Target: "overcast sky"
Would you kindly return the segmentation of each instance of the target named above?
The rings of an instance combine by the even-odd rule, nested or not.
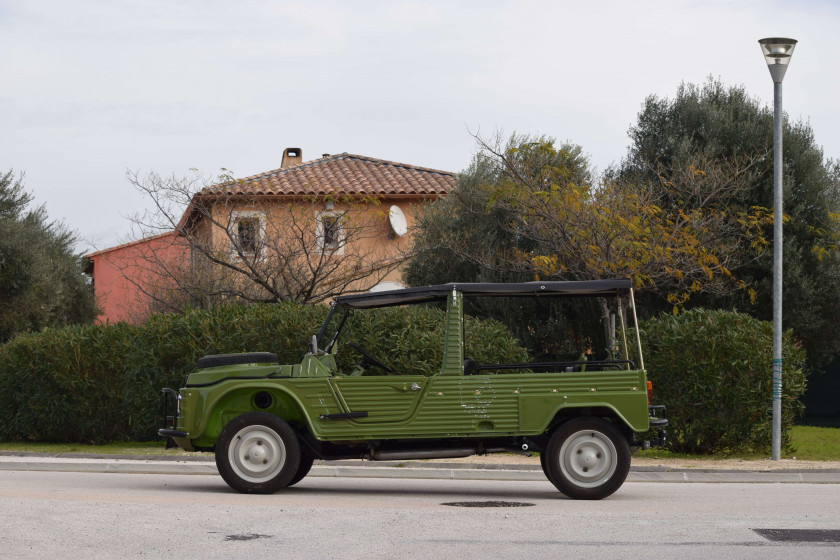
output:
[[[681,82],[701,83],[711,75],[729,85],[744,85],[751,95],[772,106],[773,84],[756,40],[777,35],[800,40],[784,81],[784,108],[792,118],[808,120],[827,157],[840,158],[840,63],[837,53],[840,6],[838,0],[566,1],[352,1],[0,0],[0,171],[25,172],[25,185],[53,218],[62,220],[83,238],[79,251],[110,246],[124,240],[129,230],[126,216],[148,204],[125,179],[126,170],[184,175],[193,167],[210,176],[224,167],[240,177],[279,168],[284,147],[301,147],[305,160],[345,152],[456,172],[465,169],[476,149],[472,132],[491,137],[496,131],[543,134],[582,145],[600,171],[623,158],[629,143],[627,133],[648,94],[672,97]]]

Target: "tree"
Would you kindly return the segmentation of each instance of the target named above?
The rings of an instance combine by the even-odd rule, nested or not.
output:
[[[773,117],[772,108],[762,106],[740,86],[728,87],[710,77],[702,86],[682,84],[673,98],[649,97],[630,132],[632,143],[627,157],[616,174],[622,180],[648,184],[652,200],[670,212],[677,203],[665,187],[682,170],[692,167],[704,168],[726,166],[735,160],[747,158],[753,163],[752,174],[746,178],[747,188],[740,190],[731,198],[730,207],[743,212],[755,207],[773,208],[773,178],[772,165]],[[824,157],[807,122],[786,120],[784,131],[785,206],[784,251],[784,322],[805,345],[810,361],[814,366],[840,350],[840,340],[833,334],[840,317],[840,256],[837,252],[840,226],[840,165]],[[736,309],[770,321],[772,309],[772,254],[768,250],[757,260],[744,264],[739,275],[754,291],[753,299],[742,291],[694,298],[693,305]],[[698,207],[695,199],[685,199],[683,204],[690,209]],[[772,220],[763,224],[766,239],[772,237],[770,229]]]
[[[412,286],[453,282],[519,282],[534,280],[534,267],[514,257],[516,251],[527,252],[535,246],[529,240],[520,238],[507,226],[510,217],[507,211],[493,203],[490,186],[499,182],[501,170],[495,158],[484,150],[479,150],[468,169],[458,175],[457,188],[446,197],[426,206],[419,216],[412,232],[414,242],[411,248],[411,255],[403,271],[403,279]],[[581,299],[584,309],[565,300],[553,300],[545,305],[530,299],[519,301],[492,298],[467,300],[470,314],[496,318],[514,329],[516,337],[530,349],[535,358],[562,355],[575,359],[584,347],[591,346],[602,348],[606,345],[598,329],[581,329],[579,317],[599,312],[591,307],[592,299]],[[580,147],[564,143],[558,150],[565,154],[565,163],[582,181],[590,179],[588,161]],[[563,331],[574,344],[559,346],[557,338],[548,331],[533,326],[549,322],[554,325],[554,331]],[[550,141],[549,139],[514,136],[510,141],[511,145],[533,141]]]
[[[378,198],[367,196],[352,196],[336,193],[325,196],[272,197],[245,193],[247,184],[225,173],[208,183],[196,175],[183,178],[163,178],[153,173],[144,178],[129,172],[129,181],[152,201],[154,210],[131,217],[135,238],[145,238],[172,231],[176,233],[167,245],[140,244],[128,260],[116,264],[127,278],[153,303],[153,311],[181,311],[188,306],[205,307],[209,304],[235,300],[254,303],[293,301],[301,303],[320,302],[348,290],[366,290],[378,283],[404,260],[403,255],[390,253],[373,239],[385,237],[385,210],[378,210]],[[173,253],[190,257],[173,258]]]
[[[420,219],[413,260],[407,270],[408,281],[416,284],[446,268],[464,275],[460,280],[480,280],[485,275],[523,279],[585,280],[603,278],[630,277],[637,287],[659,294],[677,307],[699,292],[725,293],[745,287],[731,271],[761,252],[766,244],[761,235],[767,216],[762,208],[731,212],[726,203],[741,192],[752,175],[753,161],[734,158],[727,168],[710,171],[690,167],[668,184],[677,202],[702,191],[709,193],[701,207],[676,206],[674,212],[665,212],[650,195],[656,190],[631,181],[613,180],[593,183],[580,147],[555,145],[549,138],[514,137],[504,147],[479,140],[479,152],[471,168],[460,177],[457,191],[448,198],[438,202]],[[614,347],[614,303],[602,300],[606,346]]]
[[[50,222],[44,207],[29,208],[34,198],[24,190],[22,178],[9,171],[0,176],[0,342],[4,342],[18,334],[29,331],[37,331],[47,326],[57,326],[92,322],[97,313],[91,288],[88,284],[82,270],[82,257],[73,250],[78,238],[60,222]]]

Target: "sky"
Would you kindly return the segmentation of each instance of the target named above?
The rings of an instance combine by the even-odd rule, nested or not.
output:
[[[0,0],[0,170],[24,173],[24,186],[52,217],[78,233],[80,253],[105,248],[131,239],[128,216],[151,205],[126,179],[127,171],[181,177],[196,169],[209,178],[223,169],[241,177],[279,168],[285,147],[301,148],[304,160],[345,152],[454,172],[465,170],[476,151],[475,134],[486,138],[517,133],[547,136],[581,145],[598,171],[620,162],[629,148],[628,134],[647,96],[673,97],[682,82],[701,84],[710,76],[746,90],[763,104],[772,106],[773,84],[757,41],[765,37],[789,37],[799,40],[783,83],[784,109],[792,119],[808,121],[827,158],[840,159],[840,60],[834,58],[840,11],[839,0],[700,0],[508,1],[492,0],[354,1],[82,0]]]

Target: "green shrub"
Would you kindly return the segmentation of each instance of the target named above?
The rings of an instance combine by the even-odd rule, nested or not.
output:
[[[674,316],[664,316],[641,323],[641,328],[644,353],[649,379],[653,382],[655,402],[666,405],[669,419],[669,447],[675,451],[691,453],[740,452],[764,452],[770,448],[772,429],[772,324],[736,312],[696,309]],[[805,390],[805,351],[787,332],[783,337],[783,356],[782,442],[786,448],[790,444],[789,431],[795,417],[802,414],[804,408],[799,398]]]
[[[16,338],[0,347],[0,390],[4,396],[0,411],[0,440],[28,440],[62,442],[105,442],[117,439],[152,439],[161,421],[161,387],[181,387],[199,357],[209,354],[255,351],[272,351],[285,362],[299,361],[306,350],[307,340],[323,321],[327,307],[278,304],[273,306],[219,307],[210,311],[192,310],[181,315],[165,314],[155,316],[141,327],[120,323],[116,324],[50,329]]]
[[[0,347],[0,386],[3,396],[0,412],[0,439],[26,439],[52,441],[79,441],[102,442],[111,440],[121,434],[125,421],[121,406],[130,379],[127,374],[138,328],[120,323],[106,328],[93,326],[74,326],[57,329],[47,329],[40,333],[21,336]]]
[[[0,347],[0,441],[20,440],[101,443],[115,440],[155,438],[161,422],[161,387],[180,387],[202,355],[257,351],[276,352],[281,363],[298,363],[307,350],[312,334],[317,332],[328,311],[328,306],[283,303],[263,306],[221,306],[208,311],[190,310],[181,315],[167,314],[155,315],[141,327],[124,324],[66,327],[18,337]],[[355,340],[362,348],[392,365],[398,373],[411,374],[437,372],[442,362],[443,316],[441,311],[419,307],[384,309],[368,313],[357,313],[345,340]],[[467,321],[466,335],[478,361],[495,362],[527,359],[505,328],[494,321]],[[351,370],[362,358],[348,348],[341,348],[340,365]]]

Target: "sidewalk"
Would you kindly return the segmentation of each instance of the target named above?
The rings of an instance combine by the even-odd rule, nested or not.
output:
[[[316,461],[308,477],[396,478],[543,481],[545,477],[536,458],[498,456],[489,461],[487,457],[472,457],[465,460],[411,461]],[[184,475],[218,475],[212,456],[134,456],[61,454],[57,455],[27,453],[0,453],[0,470]],[[840,468],[762,468],[761,462],[756,460],[749,470],[717,468],[691,468],[660,465],[645,465],[650,461],[640,461],[639,465],[632,465],[627,482],[714,483],[797,483],[840,484]]]

